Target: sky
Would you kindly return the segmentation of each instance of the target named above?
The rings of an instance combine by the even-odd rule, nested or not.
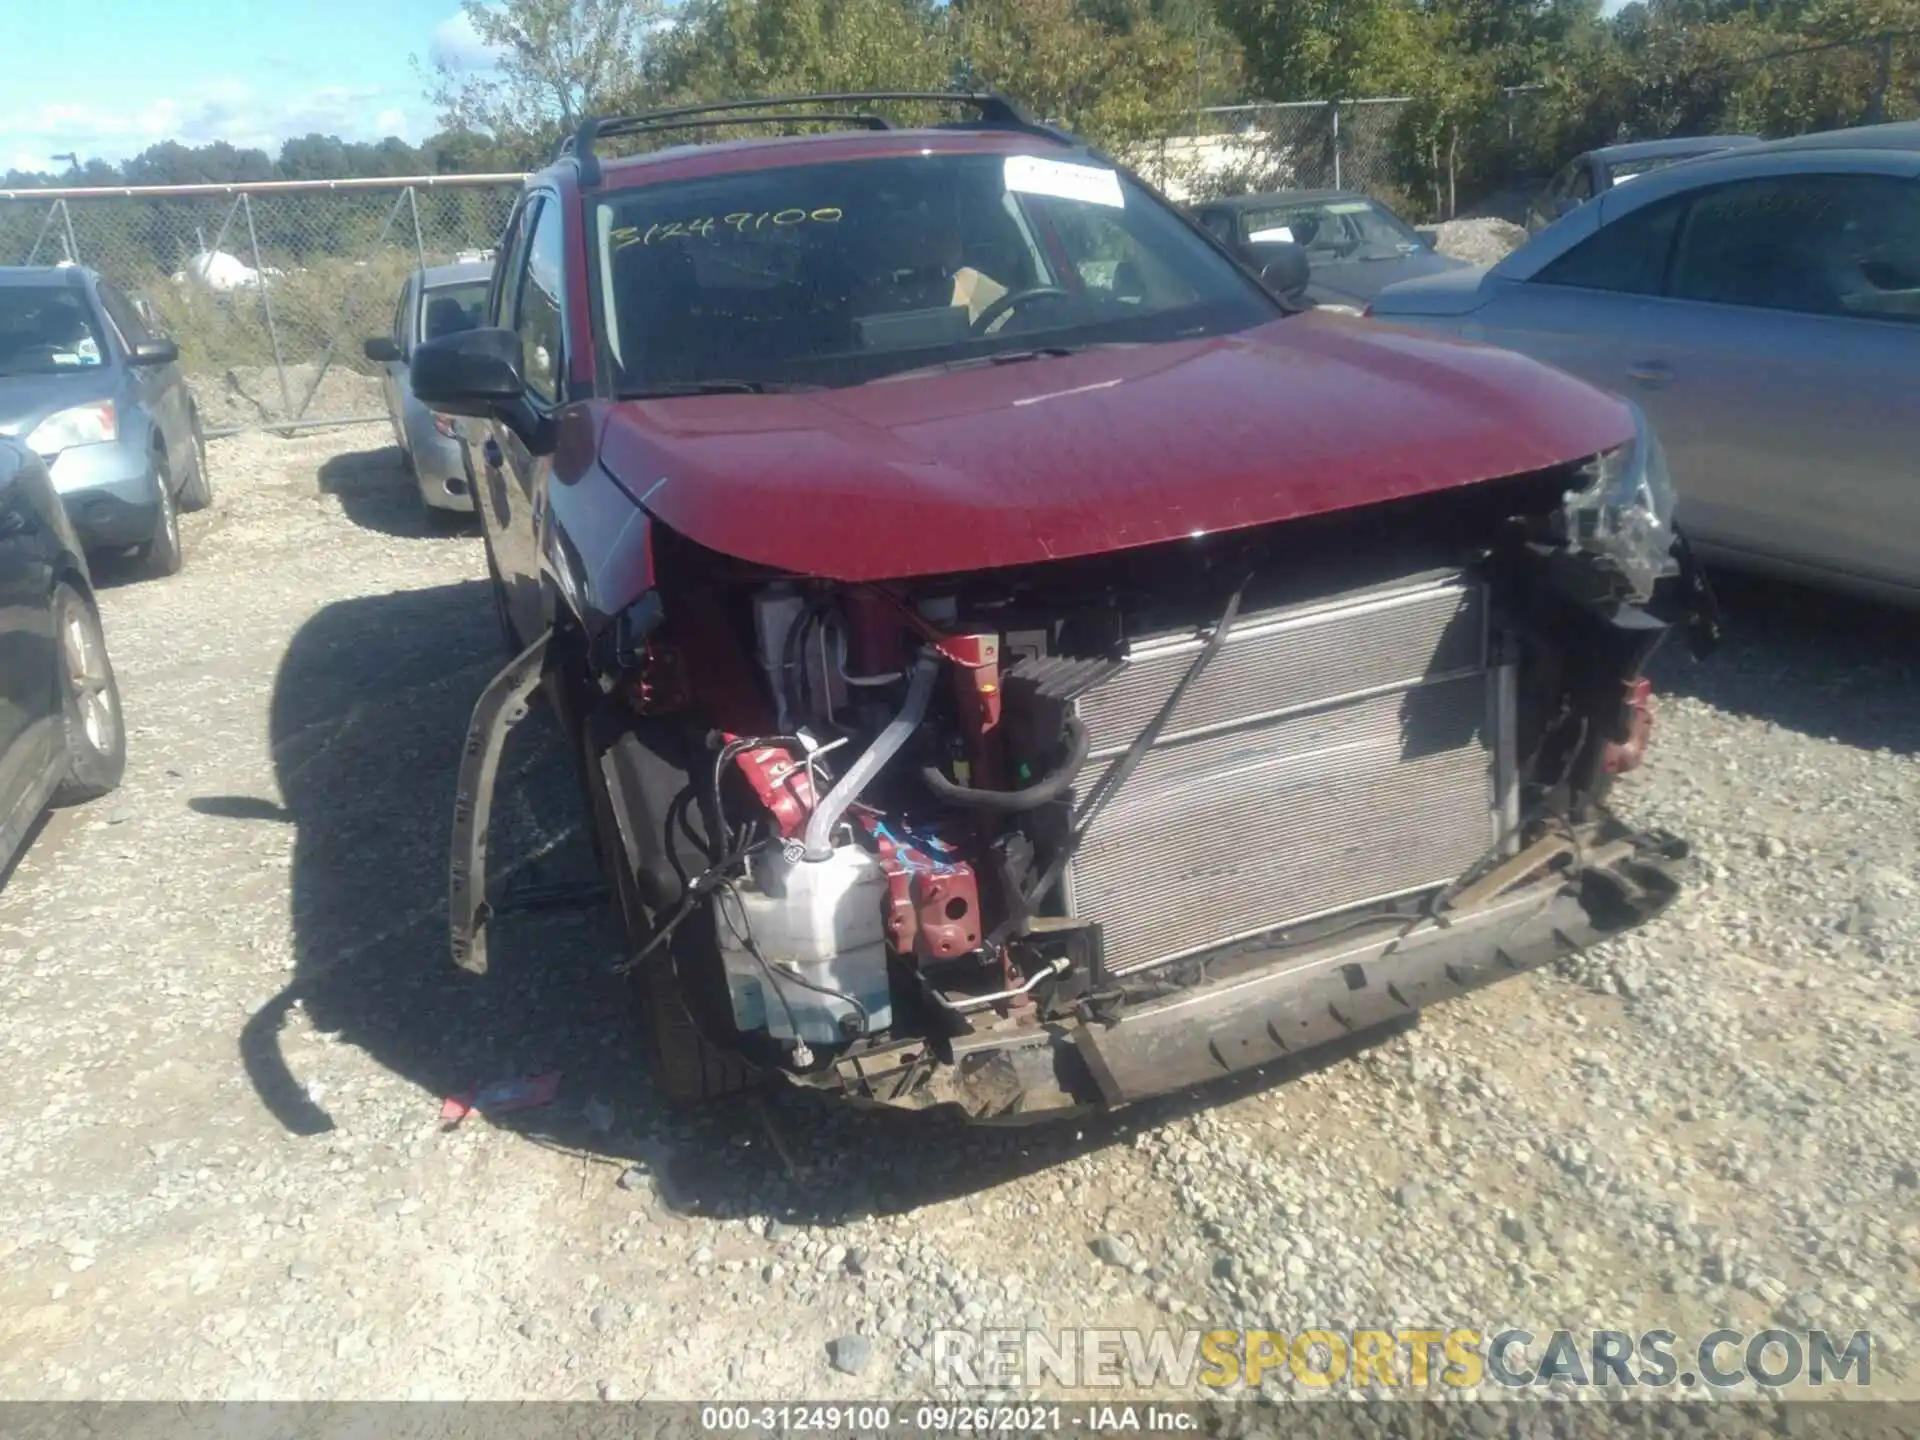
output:
[[[3,21],[5,82],[0,88],[0,169],[63,171],[56,153],[120,161],[166,138],[193,145],[219,140],[274,153],[282,139],[315,131],[363,141],[394,135],[418,143],[437,128],[413,59],[429,69],[436,59],[462,70],[485,69],[489,60],[454,0],[8,0]],[[1605,0],[1610,14],[1622,0]]]
[[[315,131],[371,141],[392,134],[417,143],[437,128],[412,57],[429,69],[434,58],[464,69],[486,68],[488,57],[452,0],[6,0],[4,23],[5,84],[0,86],[0,169],[65,170],[52,156],[66,151],[118,162],[166,138],[197,145],[218,139],[274,152],[282,139]]]

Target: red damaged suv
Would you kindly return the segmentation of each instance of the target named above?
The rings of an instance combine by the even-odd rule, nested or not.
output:
[[[722,1093],[770,1073],[864,1101],[1007,1121],[1132,1100],[1299,1054],[1617,934],[1670,903],[1683,842],[1623,825],[1603,804],[1612,776],[1638,763],[1650,723],[1643,663],[1673,625],[1710,637],[1711,602],[1670,522],[1672,496],[1660,449],[1632,406],[1523,357],[1302,311],[1298,251],[1232,252],[1110,160],[995,96],[813,95],[588,122],[530,182],[506,233],[485,326],[419,347],[411,379],[425,403],[484,421],[479,502],[500,611],[518,652],[477,705],[457,797],[451,891],[454,960],[485,969],[487,820],[503,735],[541,688],[573,744],[661,1088],[678,1099]],[[759,135],[604,158],[596,145],[746,124]],[[904,103],[963,119],[895,127],[879,111]]]

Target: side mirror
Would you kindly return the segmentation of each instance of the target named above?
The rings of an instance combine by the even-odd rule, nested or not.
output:
[[[1310,266],[1305,248],[1296,243],[1287,241],[1245,242],[1243,251],[1264,285],[1275,294],[1286,300],[1299,300],[1309,284]]]
[[[498,328],[483,328],[446,335],[423,343],[414,350],[409,369],[412,394],[425,405],[448,414],[487,418],[523,399],[525,387],[521,371],[521,343],[516,332]]]
[[[154,339],[138,343],[130,347],[128,363],[134,366],[159,366],[178,362],[179,350],[177,344],[169,339]]]
[[[1422,227],[1415,230],[1416,239],[1429,250],[1438,249],[1439,237],[1437,229],[1430,227]]]
[[[398,345],[388,336],[380,336],[364,340],[362,348],[365,358],[376,363],[390,363],[402,358]]]
[[[520,337],[511,330],[489,327],[451,333],[418,345],[409,363],[410,387],[415,398],[434,410],[447,415],[497,419],[510,428],[534,454],[550,454],[556,439],[556,427],[551,418],[536,411],[526,398]]]

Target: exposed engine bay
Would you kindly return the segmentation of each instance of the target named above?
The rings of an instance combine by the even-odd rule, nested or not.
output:
[[[864,1100],[1006,1120],[1128,1100],[1260,1064],[1384,1023],[1640,923],[1672,899],[1683,842],[1623,826],[1603,804],[1614,777],[1638,765],[1653,723],[1644,663],[1675,624],[1710,640],[1712,601],[1678,537],[1658,532],[1659,564],[1614,515],[1588,513],[1605,477],[1589,462],[1417,499],[1035,566],[867,585],[772,573],[655,530],[651,588],[599,638],[592,655],[600,693],[587,732],[613,814],[599,837],[631,881],[629,970],[677,998],[707,1052]],[[484,804],[500,740],[544,670],[545,639],[501,673],[476,711],[456,823],[453,899],[455,960],[484,969]]]
[[[703,1034],[768,1070],[901,1105],[956,1103],[980,1118],[1047,1110],[1097,1089],[1110,1101],[1132,1092],[1082,1043],[1099,1085],[1047,1059],[1048,1086],[1021,1077],[954,1089],[972,1047],[1091,1026],[1276,967],[1341,938],[1450,927],[1464,899],[1483,904],[1526,883],[1556,891],[1601,874],[1622,925],[1662,906],[1674,888],[1658,867],[1684,847],[1628,833],[1601,804],[1612,777],[1638,764],[1652,718],[1642,665],[1700,585],[1686,565],[1636,586],[1607,556],[1568,540],[1567,503],[1583,479],[1572,466],[1444,496],[1072,561],[891,585],[854,585],[759,573],[665,534],[656,540],[657,592],[618,627],[614,684],[661,752],[660,771],[684,781],[678,816],[660,810],[657,778],[621,824],[657,922],[632,966],[669,960]]]

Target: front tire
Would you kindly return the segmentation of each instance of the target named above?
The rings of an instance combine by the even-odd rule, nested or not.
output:
[[[200,421],[196,414],[192,424],[192,451],[189,462],[190,469],[179,490],[178,509],[188,512],[196,512],[211,507],[214,497],[207,465],[206,449]]]
[[[150,574],[163,577],[177,574],[183,567],[184,555],[179,525],[178,510],[172,487],[171,471],[164,453],[155,452],[154,463],[159,510],[154,537],[139,547],[138,555]]]
[[[63,581],[56,586],[53,605],[58,643],[66,772],[54,795],[55,805],[77,804],[100,797],[119,786],[125,767],[125,729],[116,679],[111,666],[97,609],[72,585]]]
[[[714,997],[726,994],[711,920],[696,912],[627,977],[650,1068],[657,1086],[672,1103],[687,1103],[716,1099],[756,1085],[760,1073],[735,1050],[707,1038],[710,1033],[723,1041]],[[612,754],[616,774],[639,774],[635,765],[619,763],[621,750],[638,751],[640,742],[619,719],[602,710],[588,723],[582,745],[583,777],[603,871],[616,906],[626,954],[637,954],[654,935],[656,917],[642,899],[633,861],[622,838],[602,757]],[[709,1017],[704,1028],[691,1011],[690,1001]],[[706,863],[700,858],[687,866],[696,873]]]

